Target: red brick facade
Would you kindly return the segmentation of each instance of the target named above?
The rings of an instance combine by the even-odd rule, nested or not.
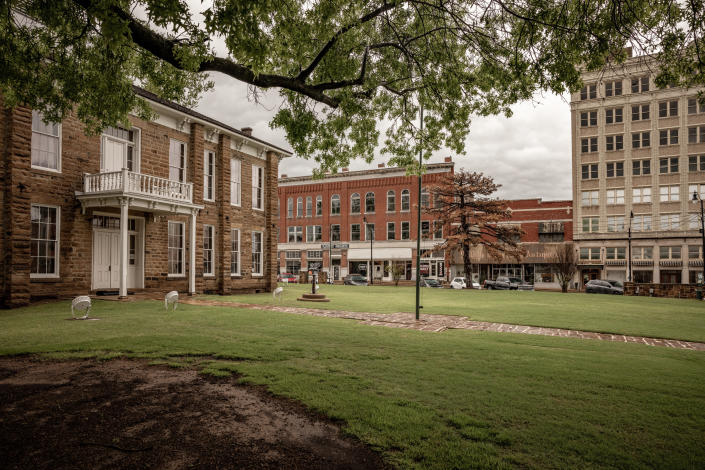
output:
[[[197,292],[228,293],[234,291],[271,290],[276,282],[276,256],[275,225],[277,176],[279,159],[289,153],[216,121],[143,92],[161,117],[154,122],[147,122],[134,117],[130,119],[133,128],[139,129],[139,174],[169,179],[170,138],[187,144],[186,181],[193,183],[190,207],[197,209],[196,224],[195,285]],[[102,136],[85,136],[82,125],[74,115],[67,116],[61,124],[60,142],[61,172],[34,168],[31,164],[32,111],[25,107],[5,108],[0,101],[2,112],[0,116],[0,169],[2,214],[0,218],[2,265],[0,273],[0,302],[4,307],[24,305],[36,298],[88,294],[94,287],[94,215],[119,216],[121,206],[108,202],[102,207],[97,207],[98,201],[87,204],[78,197],[84,190],[84,175],[101,173]],[[129,216],[136,218],[140,243],[136,250],[143,272],[138,288],[187,292],[189,287],[190,216],[176,211],[176,204],[173,211],[130,206]],[[58,272],[55,276],[31,277],[31,205],[56,206],[59,214]],[[169,221],[184,222],[183,275],[169,276],[167,239]],[[214,225],[214,276],[203,276],[204,224]],[[253,230],[263,233],[263,276],[251,276],[251,238]],[[204,200],[204,150],[215,151],[214,201]],[[252,208],[252,164],[264,168],[264,208],[260,211]],[[241,205],[235,206],[230,204],[230,158],[241,160]],[[240,252],[240,276],[231,276],[231,231],[234,227],[241,229]]]

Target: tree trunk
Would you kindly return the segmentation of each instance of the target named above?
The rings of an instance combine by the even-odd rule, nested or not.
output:
[[[471,289],[473,288],[472,281],[472,267],[469,253],[470,249],[468,243],[463,243],[463,260],[464,270],[466,281],[466,287]]]

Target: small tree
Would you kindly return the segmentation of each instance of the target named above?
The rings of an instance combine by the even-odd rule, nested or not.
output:
[[[555,262],[557,269],[557,277],[563,293],[566,293],[569,285],[577,270],[577,259],[574,248],[573,243],[565,243],[556,247]]]
[[[396,287],[398,285],[399,281],[405,272],[405,265],[398,263],[393,263],[385,267],[385,272],[391,275]]]
[[[526,251],[518,245],[523,232],[520,228],[500,223],[512,218],[506,201],[489,197],[501,186],[494,183],[492,178],[479,173],[463,171],[442,176],[437,184],[429,188],[434,195],[434,206],[426,211],[436,216],[446,229],[445,242],[436,248],[444,250],[461,250],[465,275],[468,287],[472,288],[470,249],[474,246],[484,246],[492,257],[500,259],[503,255],[520,259]]]

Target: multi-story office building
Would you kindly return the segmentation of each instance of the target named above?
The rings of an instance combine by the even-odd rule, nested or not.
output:
[[[658,66],[644,57],[631,57],[622,65],[606,71],[583,73],[585,87],[571,96],[571,121],[575,239],[579,249],[581,282],[594,277],[628,281],[628,230],[631,225],[633,281],[638,282],[673,283],[695,283],[702,268],[701,237],[698,230],[700,223],[700,204],[693,201],[693,192],[705,197],[705,106],[697,101],[698,90],[674,87],[658,88],[653,81]]]
[[[283,174],[279,181],[279,271],[297,274],[301,270],[317,269],[330,274],[334,280],[340,280],[348,274],[358,273],[368,276],[371,261],[375,281],[392,281],[390,266],[401,265],[404,269],[403,280],[415,279],[418,185],[418,177],[407,175],[404,168],[385,168],[382,163],[377,169],[360,171],[343,170],[339,173],[326,175],[323,179],[315,180],[311,177],[288,177]],[[444,253],[433,251],[434,246],[443,242],[447,229],[430,214],[422,213],[422,259],[420,269],[422,276],[446,280],[448,259]],[[430,207],[434,203],[428,189],[442,174],[453,173],[454,164],[448,156],[443,163],[429,164],[422,179],[421,207]]]
[[[78,118],[72,112],[60,123],[44,122],[42,114],[26,107],[4,108],[0,118],[0,208],[0,304],[7,306],[24,305],[34,298],[63,296],[113,290],[123,296],[140,289],[176,290],[184,292],[219,292],[269,290],[276,284],[276,191],[279,159],[291,153],[251,135],[251,128],[239,130],[140,89],[135,90],[157,113],[155,121],[145,121],[131,115],[129,127],[110,127],[97,136],[86,135]]]

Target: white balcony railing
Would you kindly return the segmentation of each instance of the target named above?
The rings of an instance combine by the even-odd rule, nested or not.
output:
[[[84,175],[84,194],[114,193],[118,192],[128,194],[144,196],[148,198],[157,198],[168,201],[192,203],[192,183],[184,183],[154,176],[124,170],[118,171]]]

